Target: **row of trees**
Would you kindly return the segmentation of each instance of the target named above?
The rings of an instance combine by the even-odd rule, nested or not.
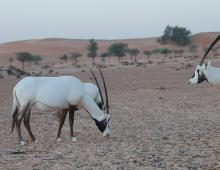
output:
[[[155,48],[157,49],[149,50],[144,50],[143,53],[145,55],[148,57],[148,62],[149,60],[151,55],[156,55],[160,54],[164,55],[164,59],[167,58],[168,55],[172,53],[174,53],[174,55],[178,55],[179,53],[179,55],[183,53],[185,51],[181,49],[177,50],[178,49],[172,50],[171,50],[167,48]]]
[[[77,64],[78,60],[78,58],[82,56],[80,53],[70,53],[70,55],[65,54],[62,56],[58,58],[62,61],[68,62],[66,61],[70,60],[73,65]]]
[[[121,43],[114,43],[109,46],[106,52],[104,52],[99,56],[102,58],[103,62],[107,56],[108,57],[110,63],[110,60],[111,56],[115,56],[118,57],[118,62],[121,63],[124,56],[129,55],[130,57],[131,62],[137,62],[137,57],[140,53],[140,50],[136,48],[131,48],[129,49],[127,44]],[[181,49],[177,50],[171,50],[167,48],[155,48],[157,49],[149,50],[145,50],[144,49],[143,54],[147,56],[149,61],[150,56],[154,54],[155,55],[161,54],[164,55],[164,60],[169,54],[174,53],[175,55],[182,54],[184,51]],[[95,62],[95,57],[97,57],[98,46],[97,42],[93,39],[94,40],[90,40],[88,47],[88,57],[91,57],[92,59],[93,65]],[[195,47],[191,47],[194,49],[195,51]]]
[[[108,57],[110,62],[110,60],[111,56],[115,56],[118,57],[118,62],[121,63],[122,61],[122,56],[123,58],[126,54],[130,55],[131,61],[132,63],[134,57],[134,62],[137,62],[137,56],[140,52],[139,49],[135,48],[133,48],[129,49],[127,44],[123,43],[114,43],[109,46],[106,52],[101,53],[100,56],[101,57],[103,61]],[[93,39],[91,40],[90,40],[88,45],[87,47],[88,53],[88,57],[90,57],[92,58],[92,62],[94,65],[95,61],[96,56],[97,58],[98,52],[97,54],[98,48],[98,43]]]

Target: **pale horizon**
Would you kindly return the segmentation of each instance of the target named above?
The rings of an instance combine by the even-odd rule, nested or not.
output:
[[[194,34],[205,32],[220,32],[220,25],[219,21],[220,11],[219,12],[220,1],[216,0],[209,1],[207,0],[192,0],[194,1],[187,0],[183,1],[169,0],[164,1],[158,0],[137,0],[114,0],[110,1],[96,0],[89,1],[83,0],[65,0],[61,1],[49,0],[40,0],[36,1],[24,0],[17,1],[7,0],[0,0],[0,36],[0,43],[32,39],[56,38],[75,39],[82,39],[87,40],[92,38],[96,39],[107,40],[142,38],[157,37],[162,35],[164,30],[167,25],[184,27],[190,30]]]

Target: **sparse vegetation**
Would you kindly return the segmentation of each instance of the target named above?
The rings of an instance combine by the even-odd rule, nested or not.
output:
[[[72,60],[72,65],[76,65],[78,62],[78,58],[82,56],[81,54],[77,53],[71,53],[69,59],[70,57],[71,62]]]
[[[25,63],[26,63],[28,62],[30,66],[31,62],[35,62],[36,64],[41,61],[42,61],[42,57],[38,55],[32,55],[31,53],[27,52],[19,52],[15,54],[17,55],[17,58],[16,59],[20,62],[22,63],[22,69],[25,70]],[[13,59],[9,58],[10,61],[13,61],[11,60]]]
[[[28,52],[18,52],[17,54],[16,52],[17,58],[16,59],[20,62],[22,63],[22,69],[25,70],[25,62],[29,62],[32,58],[32,55]]]
[[[114,43],[116,44],[111,44],[108,49],[108,53],[112,55],[113,56],[117,56],[118,58],[118,62],[121,63],[122,59],[122,57],[126,55],[126,52],[128,48],[128,45],[123,43]]]
[[[164,55],[164,61],[166,59],[168,54],[172,53],[172,51],[167,48],[162,48],[161,50],[160,48],[160,53]]]
[[[143,54],[147,56],[148,60],[148,64],[150,60],[150,56],[152,55],[152,52],[148,50],[144,50],[146,51],[143,51]]]
[[[39,64],[40,61],[42,61],[42,57],[39,55],[32,55],[31,60],[29,61],[36,63],[34,64]]]
[[[131,64],[133,61],[133,56],[135,58],[134,61],[135,63],[139,62],[137,60],[137,56],[140,52],[139,49],[135,48],[131,48],[133,49],[127,49],[127,53],[130,55],[131,59]]]
[[[190,31],[183,27],[176,26],[174,27],[168,25],[165,29],[164,32],[164,34],[159,38],[159,42],[162,44],[166,44],[170,42],[172,42],[182,46],[186,45],[190,43],[190,39],[189,36],[191,33]]]
[[[88,46],[87,47],[88,53],[88,57],[91,57],[92,59],[93,66],[95,63],[95,57],[97,57],[98,45],[98,43],[93,39],[92,38],[89,42]]]
[[[104,52],[99,56],[101,57],[103,62],[105,62],[106,57],[110,56],[109,55],[108,52]]]
[[[9,64],[13,64],[14,60],[14,59],[15,58],[11,57],[7,60],[11,63]]]
[[[67,62],[68,58],[69,58],[68,55],[65,54],[60,57],[58,58],[62,61],[61,62],[65,61],[63,62]]]

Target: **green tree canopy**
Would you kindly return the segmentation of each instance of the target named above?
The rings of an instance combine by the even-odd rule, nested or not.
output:
[[[82,56],[81,54],[77,53],[71,53],[69,58],[71,59],[72,63],[72,64],[77,64],[78,60],[78,58]],[[73,62],[74,60],[74,63]]]
[[[42,61],[42,57],[39,55],[32,55],[31,60],[33,62],[37,63],[41,61]]]
[[[91,57],[92,58],[92,62],[94,65],[95,61],[95,57],[97,57],[98,45],[98,43],[93,39],[92,38],[89,42],[89,43],[87,47],[88,53],[88,57]]]
[[[172,53],[172,51],[167,48],[162,48],[160,51],[161,54],[164,54],[165,58],[166,58],[168,54]]]
[[[119,63],[121,62],[121,58],[126,55],[126,53],[128,45],[123,43],[114,43],[116,44],[111,44],[108,49],[108,53],[112,55],[113,56],[117,56],[118,58]]]
[[[136,48],[131,48],[133,49],[127,49],[127,53],[131,56],[131,63],[134,55],[135,58],[135,64],[137,61],[137,56],[140,52],[140,50]]]
[[[102,61],[105,61],[105,58],[109,56],[109,53],[107,52],[103,52],[100,56],[102,59]]]
[[[191,33],[190,31],[183,27],[179,27],[177,26],[173,27],[168,25],[165,29],[164,32],[164,34],[160,37],[159,41],[161,42],[159,43],[166,44],[170,42],[173,42],[177,44],[182,46],[186,45],[190,43],[190,39],[189,36]]]
[[[148,50],[144,50],[143,53],[145,55],[148,57],[148,62],[149,60],[149,59],[152,54],[152,52]]]
[[[25,68],[25,62],[31,61],[32,57],[32,54],[28,52],[18,52],[17,54],[16,52],[17,58],[16,59],[22,63],[22,67],[24,71]]]

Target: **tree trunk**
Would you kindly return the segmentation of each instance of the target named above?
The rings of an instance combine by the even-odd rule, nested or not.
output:
[[[25,62],[23,60],[22,64],[23,72],[25,68]]]
[[[137,63],[137,56],[135,56],[135,63]]]
[[[75,66],[76,65],[78,61],[78,60],[77,56],[74,61]]]
[[[92,62],[94,66],[95,63],[95,57],[92,57]]]
[[[133,60],[133,56],[131,54],[130,58],[131,56],[130,60],[131,58],[131,64]]]

